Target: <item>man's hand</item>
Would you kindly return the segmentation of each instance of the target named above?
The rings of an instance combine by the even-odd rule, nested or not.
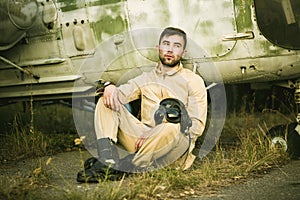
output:
[[[137,152],[141,147],[146,139],[145,137],[142,137],[138,139],[135,144],[135,152]]]
[[[150,138],[148,137],[152,134],[145,132],[147,133],[145,133],[136,141],[135,146],[135,151],[137,152],[141,147],[144,143],[147,138]]]
[[[109,86],[105,87],[103,95],[103,100],[104,104],[106,107],[116,111],[118,111],[120,107],[120,103],[118,95],[118,90],[116,86],[114,85],[107,85]]]

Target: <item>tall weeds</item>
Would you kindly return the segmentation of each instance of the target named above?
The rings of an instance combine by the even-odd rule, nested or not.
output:
[[[1,130],[0,137],[1,135],[0,146],[0,163],[4,160],[13,160],[30,157],[48,155],[56,152],[69,151],[73,149],[77,149],[73,142],[77,135],[73,133],[75,128],[72,117],[71,108],[61,105],[50,105],[44,106],[39,102],[33,102],[32,100],[28,103],[24,103],[22,109],[22,104],[18,103],[5,107],[7,108],[1,107],[1,111],[7,115],[6,118],[1,115]]]
[[[2,136],[3,141],[2,139],[1,143],[2,145],[1,149],[5,152],[2,152],[2,156],[6,159],[16,159],[24,157],[41,156],[47,154],[49,149],[49,142],[48,137],[41,133],[42,132],[35,131],[32,125],[23,127],[21,124],[20,119],[18,115],[16,115],[13,121],[11,131]]]

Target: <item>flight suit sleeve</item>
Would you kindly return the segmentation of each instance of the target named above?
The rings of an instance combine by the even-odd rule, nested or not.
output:
[[[203,79],[200,76],[196,75],[195,76],[189,79],[190,80],[188,88],[189,90],[187,109],[190,118],[191,118],[192,122],[192,126],[190,129],[190,133],[192,141],[192,144],[194,144],[198,137],[201,136],[204,130],[206,121],[207,113],[207,94],[205,86]]]
[[[145,74],[142,74],[130,80],[126,83],[121,85],[118,87],[119,93],[119,98],[122,103],[125,104],[134,100],[139,99],[141,94],[141,90],[140,86],[142,85]]]

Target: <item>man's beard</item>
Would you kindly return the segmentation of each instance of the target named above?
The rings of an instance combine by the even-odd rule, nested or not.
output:
[[[161,56],[159,56],[159,58],[161,62],[163,65],[171,68],[176,66],[180,63],[181,59],[182,58],[175,60],[171,61],[173,62],[168,62],[166,61],[167,59]]]

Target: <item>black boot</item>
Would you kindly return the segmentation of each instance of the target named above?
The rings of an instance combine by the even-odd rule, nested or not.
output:
[[[117,170],[116,169],[119,165],[119,157],[117,148],[112,141],[108,138],[104,138],[97,140],[97,149],[99,158],[98,159],[93,157],[86,160],[84,164],[84,170],[77,173],[77,181],[80,182],[97,182],[101,179],[117,180],[117,179],[121,178],[124,174]]]
[[[136,168],[132,163],[133,157],[134,159],[134,154],[130,154],[128,155],[123,158],[119,160],[119,169],[117,170],[123,171],[128,173],[132,173],[135,172],[135,168]]]
[[[101,180],[120,180],[122,177],[127,175],[128,174],[121,171],[116,170],[110,167],[105,165],[96,158],[92,156],[92,158],[87,159],[84,164],[84,170],[79,171],[77,175],[77,181],[80,182],[84,182],[95,183],[100,181]]]
[[[108,138],[102,138],[97,140],[97,148],[99,159],[103,164],[108,166],[111,167],[117,167],[119,163],[119,156],[117,148],[113,142]]]

